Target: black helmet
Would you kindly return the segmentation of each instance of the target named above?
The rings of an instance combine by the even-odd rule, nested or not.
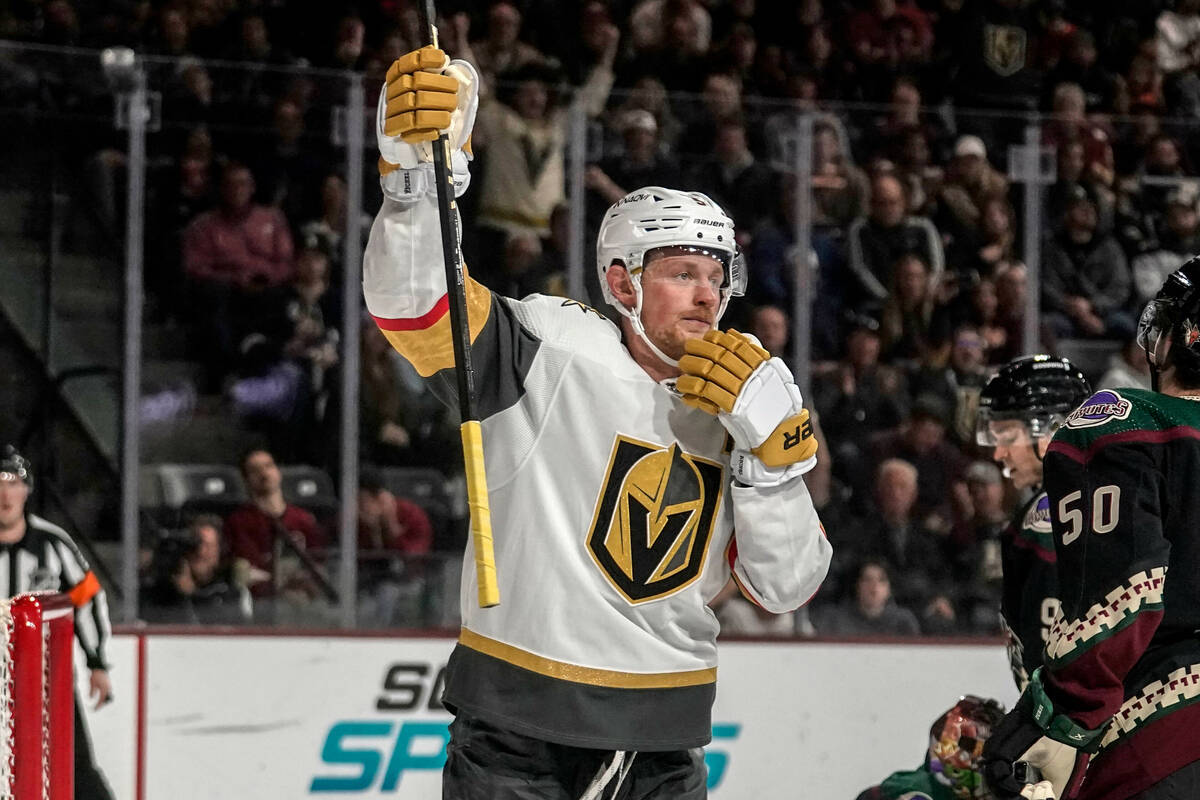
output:
[[[0,454],[0,473],[7,473],[12,475],[23,482],[31,489],[33,488],[33,476],[31,464],[26,458],[21,455],[14,445],[6,444]]]
[[[1047,355],[1033,355],[1016,359],[1003,366],[986,384],[980,395],[976,432],[977,444],[988,446],[996,445],[989,427],[990,422],[1000,420],[1021,420],[1029,425],[1031,435],[1036,438],[1050,434],[1055,423],[1059,422],[1092,393],[1090,384],[1082,372],[1068,360]]]
[[[1152,368],[1157,370],[1166,366],[1167,348],[1164,343],[1171,342],[1169,350],[1178,361],[1194,369],[1200,369],[1200,256],[1194,256],[1168,277],[1153,300],[1148,302],[1140,317],[1137,335],[1138,344],[1145,350]]]

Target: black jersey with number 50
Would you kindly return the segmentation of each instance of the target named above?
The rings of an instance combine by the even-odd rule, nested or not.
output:
[[[1200,401],[1132,389],[1099,391],[1070,414],[1051,444],[1044,463],[1057,560],[1061,610],[1052,626],[1046,652],[1045,687],[1056,708],[1085,728],[1103,731],[1101,750],[1090,765],[1080,799],[1129,798],[1200,756],[1200,646],[1200,468]]]

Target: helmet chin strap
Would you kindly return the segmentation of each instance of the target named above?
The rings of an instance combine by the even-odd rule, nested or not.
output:
[[[650,340],[641,320],[641,312],[644,298],[640,277],[631,275],[630,279],[636,298],[636,303],[633,309],[629,309],[621,303],[614,304],[623,315],[630,320],[636,334],[659,360],[673,368],[678,368],[678,361],[668,356]],[[725,311],[729,298],[723,289],[721,299],[713,326],[718,324]]]
[[[678,368],[678,361],[669,357],[651,341],[645,330],[640,317],[643,303],[643,294],[639,275],[639,277],[630,277],[636,297],[636,305],[632,310],[625,308],[623,303],[620,307],[621,312],[630,320],[636,334],[647,346],[656,357],[666,364],[673,368]]]

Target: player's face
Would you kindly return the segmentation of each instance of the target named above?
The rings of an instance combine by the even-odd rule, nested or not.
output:
[[[9,528],[16,524],[24,516],[25,504],[29,491],[28,486],[16,476],[3,471],[0,475],[0,528]]]
[[[1043,466],[1037,450],[1038,444],[1032,437],[1027,424],[1019,420],[1004,420],[989,422],[989,428],[995,442],[993,459],[1005,466],[1005,474],[1016,488],[1025,488],[1041,484]]]
[[[701,255],[674,255],[656,259],[647,266],[642,274],[643,304],[641,318],[648,337],[661,350],[674,360],[684,356],[684,343],[689,339],[702,336],[713,327],[720,304],[720,288],[724,278],[724,269],[716,259]]]

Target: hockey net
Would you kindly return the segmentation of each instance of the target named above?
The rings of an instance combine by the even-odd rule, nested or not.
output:
[[[0,601],[0,800],[69,800],[73,797],[74,695],[72,658],[73,654],[73,607],[68,596],[52,593],[31,593]]]

